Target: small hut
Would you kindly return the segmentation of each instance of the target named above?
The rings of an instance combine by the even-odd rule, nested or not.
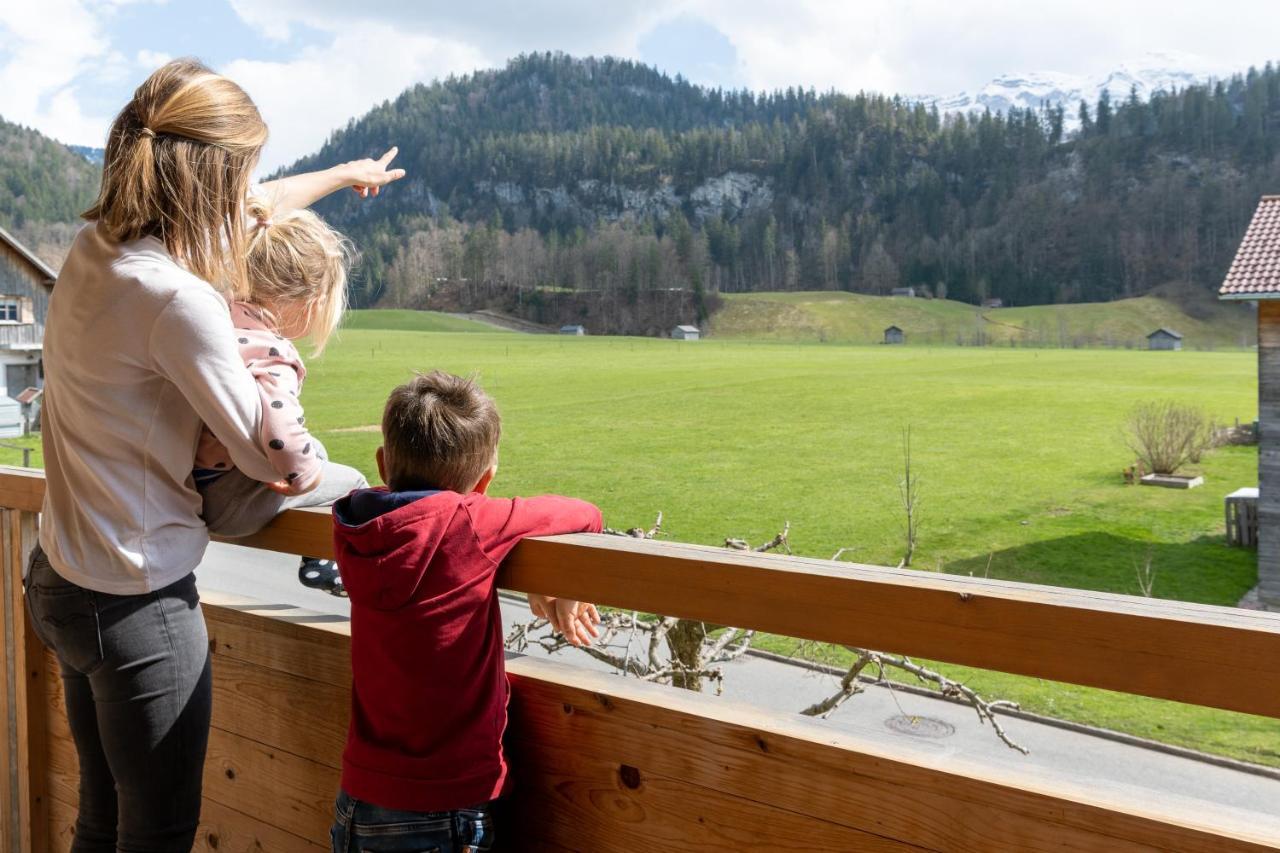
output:
[[[1280,610],[1280,194],[1262,197],[1220,290],[1220,298],[1227,300],[1257,300],[1259,410],[1258,439],[1259,461],[1258,479],[1259,493],[1257,509],[1259,600],[1267,609]]]
[[[905,341],[905,336],[903,330],[899,327],[895,325],[891,325],[884,330],[883,344],[903,344]]]
[[[1004,308],[1003,299],[998,297],[983,299],[982,306],[983,308],[994,309]]]
[[[700,340],[700,331],[698,327],[691,325],[677,325],[671,332],[671,338],[678,340]]]
[[[1156,350],[1177,351],[1182,349],[1182,335],[1174,330],[1162,327],[1150,333],[1147,337],[1149,350]]]
[[[917,295],[916,289],[910,285],[905,287],[896,287],[891,289],[891,296],[898,297],[902,297],[915,298]]]
[[[559,334],[563,335],[584,336],[586,333],[585,326],[578,324],[570,324],[568,325],[563,325],[559,330]]]

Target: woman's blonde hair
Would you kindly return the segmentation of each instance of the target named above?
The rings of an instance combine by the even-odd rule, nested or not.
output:
[[[178,59],[165,64],[148,77],[113,122],[107,142],[101,187],[97,202],[82,216],[97,221],[110,237],[121,242],[151,235],[163,241],[170,253],[191,271],[233,298],[244,294],[247,284],[244,261],[246,245],[244,206],[251,174],[268,132],[254,103],[239,86],[193,59]]]
[[[259,198],[249,198],[250,233],[246,261],[250,285],[247,300],[280,321],[279,315],[289,310],[302,312],[309,337],[318,356],[340,323],[347,305],[347,272],[355,257],[351,242],[309,209],[295,209],[276,215],[267,201]]]

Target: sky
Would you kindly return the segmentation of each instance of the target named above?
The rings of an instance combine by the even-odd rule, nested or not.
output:
[[[272,132],[261,166],[266,172],[319,148],[330,132],[417,82],[494,67],[523,52],[556,50],[580,56],[605,54],[633,58],[706,85],[767,91],[786,87],[942,95],[978,88],[1002,73],[1046,71],[1097,76],[1156,51],[1221,74],[1280,59],[1280,19],[1271,0],[1105,0],[567,0],[370,0],[3,0],[0,4],[0,115],[68,143],[102,147],[110,121],[149,72],[172,56],[195,56],[240,83],[257,102]]]

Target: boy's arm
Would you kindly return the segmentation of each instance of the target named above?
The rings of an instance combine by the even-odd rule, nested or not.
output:
[[[495,563],[500,563],[520,540],[527,537],[585,532],[599,533],[603,527],[599,508],[584,501],[556,496],[541,496],[532,498],[497,499],[483,498],[472,507],[473,519],[481,546]],[[544,617],[575,646],[587,645],[598,635],[599,616],[594,605],[532,593],[528,595],[530,607],[535,616]]]
[[[399,150],[393,146],[381,158],[352,161],[323,170],[285,177],[259,184],[259,191],[270,198],[275,208],[281,212],[308,207],[322,198],[344,188],[350,187],[363,197],[378,194],[381,187],[403,177],[406,170],[387,168]]]
[[[573,533],[599,533],[602,528],[602,517],[599,508],[585,501],[566,497],[546,495],[537,497],[504,499],[485,498],[472,506],[472,513],[480,543],[487,556],[499,564],[522,538]]]

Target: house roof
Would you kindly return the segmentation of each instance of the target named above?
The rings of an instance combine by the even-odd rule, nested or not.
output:
[[[1221,299],[1265,299],[1280,298],[1280,195],[1262,196],[1219,292]]]
[[[901,328],[895,325],[891,325],[884,330],[886,333],[890,331],[899,331],[899,332],[903,331]]]
[[[1175,331],[1165,327],[1161,327],[1152,332],[1147,335],[1148,338],[1151,338],[1162,333],[1176,339],[1182,339],[1183,335]]]
[[[698,326],[688,325],[679,325],[675,327],[678,330],[686,332],[699,332]]]
[[[16,400],[22,404],[29,404],[43,395],[43,389],[28,387],[16,396]]]
[[[11,247],[44,281],[47,286],[52,286],[57,277],[56,273],[10,233],[0,226],[0,240]]]

